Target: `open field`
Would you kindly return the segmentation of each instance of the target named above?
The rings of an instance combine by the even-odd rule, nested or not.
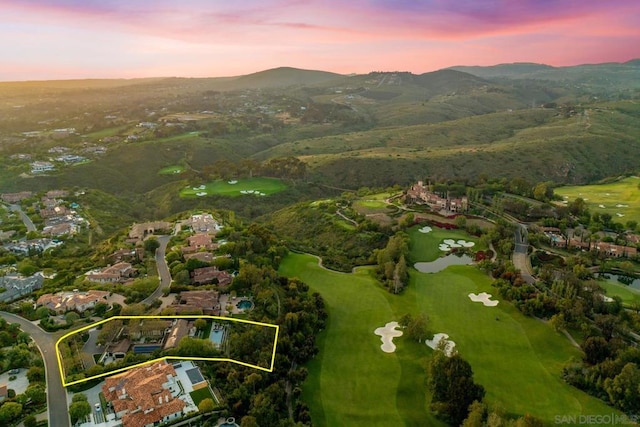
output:
[[[583,198],[592,212],[607,213],[611,215],[614,221],[624,223],[630,220],[640,222],[640,190],[638,186],[640,183],[640,177],[632,176],[611,183],[580,186],[568,186],[555,188],[554,192],[570,202],[579,197]]]
[[[452,266],[438,273],[423,274],[412,271],[410,284],[403,294],[397,296],[389,294],[376,283],[369,268],[359,268],[352,274],[337,273],[320,268],[315,257],[291,253],[282,263],[280,273],[298,277],[323,296],[327,304],[330,318],[326,329],[319,336],[320,355],[309,364],[309,375],[303,390],[305,401],[310,403],[314,424],[322,426],[339,425],[405,425],[409,426],[440,425],[428,411],[424,367],[433,353],[426,345],[409,341],[405,336],[393,339],[398,349],[393,353],[385,353],[380,349],[381,339],[372,332],[388,322],[399,320],[406,313],[427,315],[429,334],[445,332],[455,341],[460,354],[471,363],[477,381],[487,389],[486,402],[500,406],[506,413],[519,416],[529,413],[544,420],[546,424],[552,424],[556,415],[607,414],[616,412],[600,401],[564,383],[560,376],[562,367],[571,360],[581,357],[580,351],[545,323],[526,317],[510,304],[502,300],[496,308],[469,301],[468,293],[484,292],[496,294],[490,285],[490,278],[472,266]],[[411,248],[423,259],[425,246],[423,242]],[[445,238],[458,238],[447,231]]]
[[[183,189],[180,193],[180,197],[196,197],[199,195],[221,195],[234,197],[244,195],[260,196],[264,195],[268,195],[279,192],[287,188],[287,186],[281,180],[273,178],[252,178],[248,179],[234,180],[227,181],[219,180],[196,187],[188,187]]]

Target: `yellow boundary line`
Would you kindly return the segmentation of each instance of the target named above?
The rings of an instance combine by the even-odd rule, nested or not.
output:
[[[58,365],[63,385],[65,387],[119,373],[138,367],[164,360],[184,360],[207,361],[230,362],[268,372],[273,372],[279,331],[279,325],[228,317],[203,315],[184,315],[182,316],[175,315],[171,316],[115,316],[105,319],[70,332],[64,335],[56,341],[55,348]],[[62,357],[59,350],[59,345],[61,341],[73,335],[113,320],[142,319],[202,319],[200,318],[244,323],[273,328],[275,329],[275,337],[273,347],[271,362],[268,368],[228,358],[183,357],[177,356],[167,356],[143,362],[90,377],[70,382],[66,382],[64,373]]]

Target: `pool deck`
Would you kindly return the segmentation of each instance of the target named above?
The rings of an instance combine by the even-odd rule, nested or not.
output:
[[[221,308],[222,308],[221,313],[222,316],[233,314],[242,314],[246,312],[246,310],[240,309],[237,306],[238,303],[243,300],[247,300],[251,301],[251,299],[246,297],[239,297],[233,298],[227,294],[221,294],[219,300]],[[233,306],[230,312],[225,309],[229,305]]]

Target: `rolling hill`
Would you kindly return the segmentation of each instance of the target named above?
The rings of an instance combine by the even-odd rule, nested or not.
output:
[[[62,187],[95,188],[131,200],[148,195],[166,210],[179,209],[180,203],[166,204],[177,187],[204,180],[218,168],[294,155],[308,164],[305,181],[345,188],[407,184],[417,179],[476,181],[481,176],[511,179],[519,176],[532,182],[549,181],[564,184],[584,184],[613,175],[637,171],[640,152],[639,61],[623,63],[556,67],[527,63],[498,65],[491,67],[458,67],[420,74],[396,71],[347,76],[328,72],[282,67],[243,76],[224,78],[164,78],[152,79],[0,83],[0,191],[39,190]],[[56,170],[46,175],[30,174],[30,161],[56,162]],[[87,156],[88,162],[71,165],[54,160],[63,153]],[[185,174],[159,175],[158,170],[180,164]],[[102,154],[84,154],[95,147],[102,147]],[[75,129],[69,134],[58,130]]]

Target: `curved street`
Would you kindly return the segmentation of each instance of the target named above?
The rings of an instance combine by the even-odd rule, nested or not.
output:
[[[148,297],[141,302],[145,304],[151,304],[154,300],[163,296],[163,290],[171,285],[171,275],[165,257],[167,246],[171,236],[163,235],[158,237],[158,241],[161,245],[156,249],[155,258],[156,264],[160,281],[158,286],[154,292]]]
[[[49,427],[71,427],[67,404],[66,390],[63,386],[55,349],[55,343],[59,336],[44,331],[30,321],[11,313],[4,312],[0,312],[0,316],[10,323],[17,323],[23,331],[29,334],[40,350],[44,361],[46,373],[47,406],[48,414]]]
[[[37,229],[34,224],[28,216],[24,212],[19,205],[11,204],[10,206],[9,204],[9,209],[14,212],[18,212],[18,213],[27,229],[28,233],[30,231],[37,231]]]

